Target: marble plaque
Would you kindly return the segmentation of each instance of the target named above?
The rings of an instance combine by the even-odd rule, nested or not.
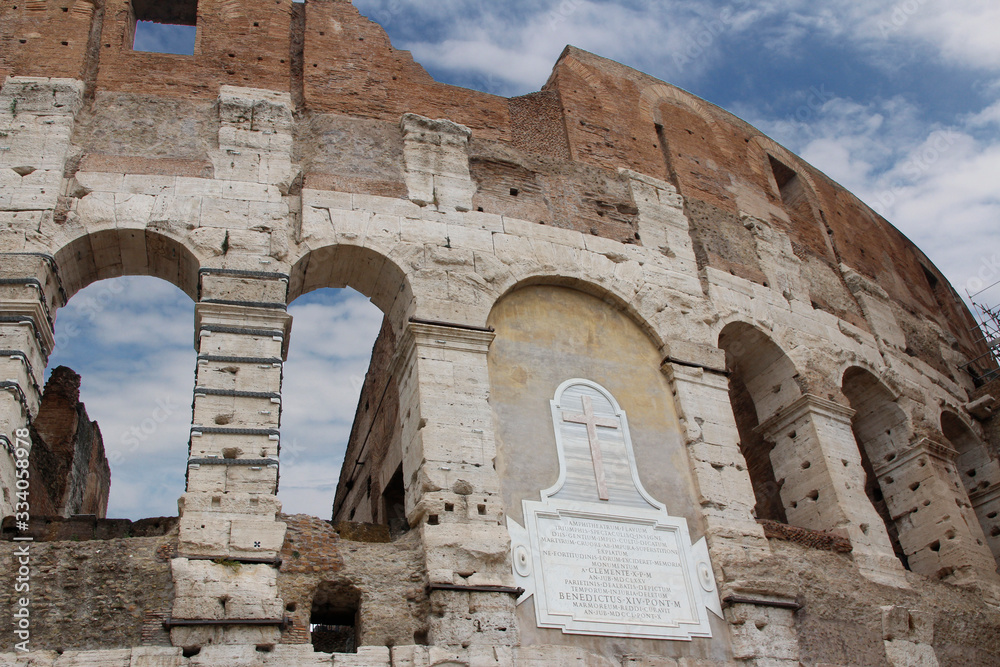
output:
[[[610,393],[593,382],[576,378],[561,384],[551,404],[561,473],[556,485],[541,492],[541,501],[523,501],[524,528],[508,518],[515,578],[525,590],[518,603],[533,597],[538,627],[559,628],[565,633],[682,640],[712,636],[707,611],[722,614],[704,538],[692,546],[685,518],[670,516],[663,504],[650,497],[639,481],[625,414]]]

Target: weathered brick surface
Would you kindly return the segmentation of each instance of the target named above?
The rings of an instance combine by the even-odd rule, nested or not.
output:
[[[43,393],[39,411],[32,425],[32,468],[31,505],[36,515],[70,516],[76,514],[92,514],[101,519],[105,516],[110,488],[110,469],[99,428],[95,422],[90,421],[84,405],[79,401],[80,377],[70,369],[61,366],[54,369]]]
[[[31,561],[31,650],[85,650],[139,646],[147,613],[169,612],[173,592],[170,563],[158,553],[159,547],[176,540],[176,536],[169,536],[84,541],[37,542],[30,545]],[[5,610],[14,610],[16,565],[15,551],[24,543],[0,542],[0,606]],[[0,632],[0,652],[12,651],[15,640],[9,620],[5,620],[5,632]]]

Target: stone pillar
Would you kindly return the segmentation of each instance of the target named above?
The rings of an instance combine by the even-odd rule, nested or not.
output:
[[[723,566],[726,561],[753,562],[771,553],[762,529],[754,519],[753,512],[756,501],[744,458],[740,450],[739,436],[729,396],[728,378],[725,372],[724,352],[716,349],[717,358],[701,366],[675,357],[693,357],[672,348],[671,357],[662,368],[674,388],[676,404],[697,486],[700,504],[706,526],[706,536],[718,580],[725,592]]]
[[[496,449],[492,412],[488,403],[489,387],[487,352],[494,335],[488,330],[411,321],[404,332],[395,371],[400,389],[400,412],[402,419],[403,474],[406,485],[406,507],[409,524],[421,530],[431,593],[430,644],[440,646],[508,646],[517,644],[512,567],[509,556],[509,536],[505,527],[499,479],[494,468]]]
[[[835,531],[851,540],[854,560],[865,577],[892,585],[904,585],[903,568],[895,556],[884,524],[865,492],[865,474],[859,448],[852,431],[853,409],[807,393],[775,414],[758,427],[763,435],[775,444],[770,456],[789,524],[820,531]]]
[[[728,607],[724,610],[730,628],[733,657],[742,664],[761,667],[795,667],[799,665],[800,650],[794,614],[798,607],[794,599],[784,595],[735,597],[727,599]]]
[[[55,344],[53,324],[54,311],[65,303],[65,296],[52,257],[33,253],[0,253],[0,425],[0,490],[0,513],[5,517],[13,514],[15,496],[15,468],[13,450],[16,443],[15,432],[27,427],[38,411],[46,364]]]
[[[448,120],[433,120],[414,114],[404,114],[400,124],[404,137],[405,178],[410,200],[421,206],[431,206],[441,211],[470,211],[472,207],[472,198],[476,188],[469,171],[468,145],[471,129]]]
[[[969,494],[969,499],[983,529],[985,539],[994,557],[995,562],[1000,566],[1000,482],[995,482],[990,485]]]
[[[281,507],[277,497],[282,365],[286,357],[291,318],[286,312],[287,274],[215,269],[203,269],[195,320],[198,357],[188,465],[186,494],[179,500],[180,518],[178,557],[172,561],[175,589],[171,636],[174,645],[189,646],[224,643],[273,643],[278,640],[284,608],[276,590],[276,560],[284,539],[286,525],[276,519]]]
[[[899,529],[899,539],[912,570],[921,574],[957,583],[983,581],[1000,582],[996,572],[996,563],[987,545],[974,509],[968,500],[954,464],[957,451],[924,437],[904,452],[890,455],[890,460],[873,461],[873,465],[890,512]]]

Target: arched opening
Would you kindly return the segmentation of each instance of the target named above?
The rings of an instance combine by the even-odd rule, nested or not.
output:
[[[191,419],[191,374],[196,356],[191,343],[194,303],[181,290],[162,280],[149,277],[126,277],[97,281],[78,291],[57,314],[55,325],[55,348],[49,359],[46,388],[35,427],[46,446],[32,454],[41,457],[46,450],[66,469],[55,477],[52,498],[56,515],[95,514],[93,498],[70,498],[75,493],[91,494],[102,491],[97,484],[104,466],[109,466],[110,496],[106,504],[108,517],[132,519],[177,515],[177,500],[184,491],[186,446]],[[84,487],[76,482],[90,479]]]
[[[971,503],[995,560],[1000,564],[1000,462],[993,458],[985,444],[965,422],[955,412],[943,411],[941,418],[941,428],[945,437],[958,454],[956,458],[956,468],[968,494]]]
[[[350,521],[386,525],[396,536],[407,529],[399,409],[399,388],[392,364],[413,299],[406,276],[392,261],[366,247],[334,246],[315,250],[293,266],[290,279],[291,313],[295,319],[294,335],[286,368],[287,426],[283,431],[282,484],[279,494],[291,510],[327,516],[332,503],[333,522]]]
[[[373,347],[384,319],[381,311],[362,295],[352,289],[321,288],[299,297],[288,307],[293,319],[293,331],[284,370],[281,442],[281,482],[278,495],[286,514],[300,513],[329,518],[346,450],[358,428],[352,424],[372,410],[364,410],[364,402],[372,403],[368,395],[359,403],[369,369]]]
[[[862,463],[865,473],[865,493],[884,522],[894,553],[905,568],[909,569],[908,558],[900,541],[900,528],[892,510],[890,495],[899,491],[891,486],[896,482],[889,472],[878,473],[892,463],[909,444],[909,432],[905,413],[896,403],[891,393],[875,376],[862,368],[852,367],[846,371],[843,380],[843,391],[855,412],[852,422],[852,429],[860,451]]]
[[[724,328],[719,339],[719,347],[726,351],[727,368],[730,372],[730,398],[739,435],[741,452],[746,460],[757,503],[755,510],[758,518],[787,523],[786,511],[781,495],[781,488],[785,479],[777,480],[771,455],[776,443],[761,430],[759,426],[802,395],[796,380],[798,375],[790,359],[770,338],[752,326],[742,323],[733,323]]]
[[[190,339],[199,263],[194,254],[175,239],[152,231],[111,229],[81,236],[57,251],[50,266],[61,293],[70,299],[54,316],[54,345],[47,360],[46,387],[33,428],[39,447],[32,452],[36,464],[46,468],[40,493],[46,513],[66,517],[79,514],[137,519],[153,516],[177,516],[177,498],[183,493],[187,434],[191,419],[191,372],[195,358]]]

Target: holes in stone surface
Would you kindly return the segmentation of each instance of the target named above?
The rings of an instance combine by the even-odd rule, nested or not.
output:
[[[1000,526],[993,526],[990,532],[991,537],[996,537],[1000,536]]]
[[[70,45],[68,41],[63,41],[62,40],[61,45],[66,46]]]
[[[253,27],[259,27],[259,22],[254,22],[253,25]]]
[[[764,629],[768,625],[767,622],[761,620],[757,620],[756,622],[755,620],[755,626],[758,631],[760,631]]]
[[[916,482],[908,486],[911,491],[916,491],[920,486],[920,482]]]
[[[941,546],[940,541],[934,541],[929,547],[931,550],[936,552],[940,551]]]
[[[274,648],[274,644],[267,643],[269,644],[257,644],[255,648],[257,652],[268,653],[272,652]]]
[[[890,476],[886,476],[884,479],[887,484],[893,484],[894,482],[894,478]]]
[[[445,503],[445,504],[444,508],[446,512],[450,512],[454,511],[454,504],[452,503]]]
[[[976,469],[971,469],[966,472],[967,476],[971,477],[975,477],[977,473]]]
[[[787,436],[791,439],[795,439],[797,436],[797,432],[795,431],[791,431]],[[776,386],[777,391],[775,391],[776,394],[780,389],[780,384],[777,388]]]
[[[869,528],[870,530],[869,524],[865,523],[863,523],[859,525],[861,530],[866,536],[869,532]]]
[[[818,501],[819,494],[818,490],[811,490],[807,496],[808,498],[814,501]]]
[[[487,506],[484,504],[480,504],[477,506],[478,514],[481,515],[486,515],[487,511]]]
[[[188,658],[196,656],[200,653],[201,647],[199,646],[192,646],[188,647],[182,647],[182,657]]]
[[[286,605],[286,611],[291,612],[295,612],[297,609],[297,605],[295,602],[291,602]]]
[[[519,195],[519,190],[516,188],[511,188],[509,191],[511,196],[516,197]]]
[[[807,469],[811,467],[811,462],[808,461],[804,461],[801,465],[801,466],[803,469]]]
[[[438,525],[439,523],[439,519],[438,515],[428,515],[427,523],[430,525]]]
[[[992,519],[997,517],[998,516],[998,512],[995,511],[988,514],[987,517],[988,518]]]

